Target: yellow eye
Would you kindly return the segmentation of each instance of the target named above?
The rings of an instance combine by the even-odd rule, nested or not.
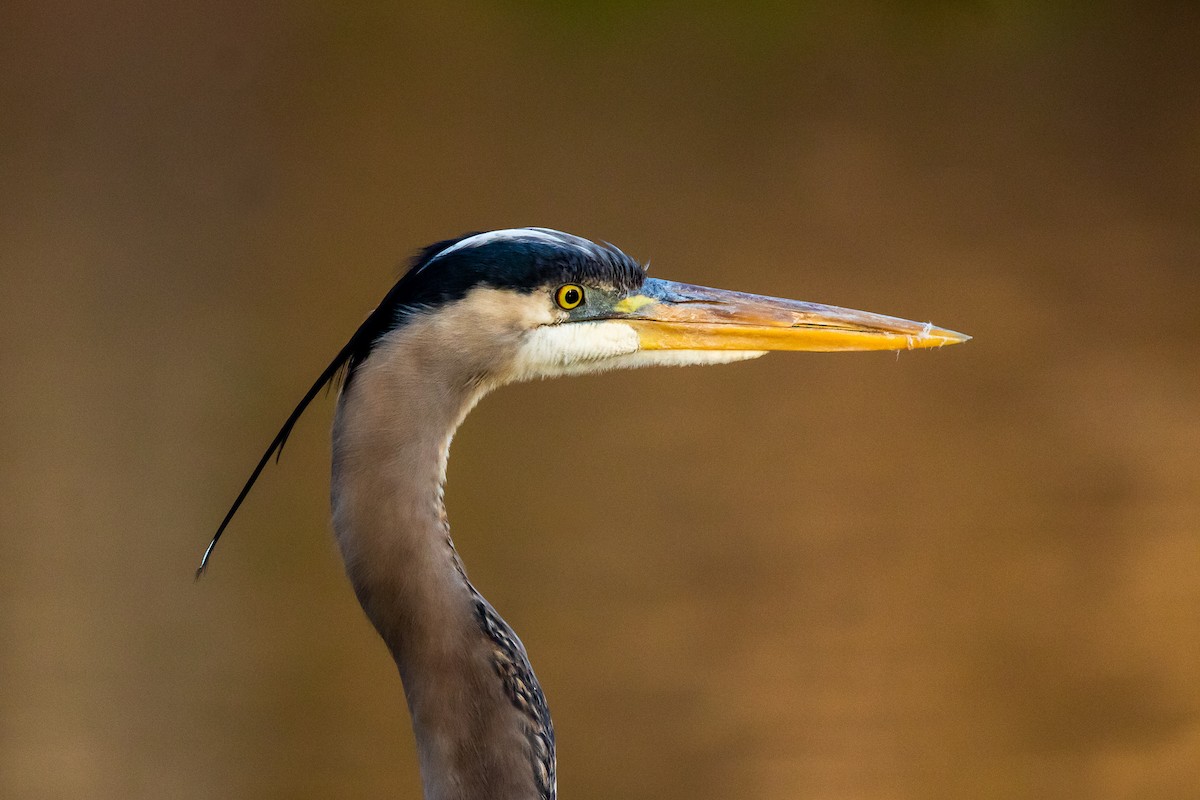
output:
[[[557,289],[555,295],[555,300],[558,306],[566,310],[570,310],[579,306],[583,301],[583,288],[575,284],[565,284]]]

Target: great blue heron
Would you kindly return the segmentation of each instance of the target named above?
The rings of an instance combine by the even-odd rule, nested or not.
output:
[[[647,277],[644,267],[614,247],[545,228],[521,228],[470,234],[426,247],[311,387],[275,437],[221,523],[200,564],[199,577],[224,530],[271,456],[278,453],[306,405],[344,369],[332,435],[332,512],[335,535],[357,598],[398,665],[412,719],[425,795],[430,800],[554,800],[556,793],[554,730],[544,696],[517,635],[470,582],[451,540],[442,497],[450,439],[468,412],[489,390],[516,381],[642,366],[724,363],[757,357],[771,350],[832,351],[929,348],[966,341],[970,337],[923,323],[842,308],[694,286]]]

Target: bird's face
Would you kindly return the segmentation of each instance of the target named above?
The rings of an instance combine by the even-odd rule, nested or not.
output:
[[[480,286],[463,297],[450,332],[463,359],[486,352],[486,363],[477,363],[476,373],[486,373],[492,385],[533,379],[646,366],[716,364],[759,357],[769,351],[815,351],[900,350],[937,347],[967,341],[968,336],[919,322],[821,304],[755,295],[649,278],[636,288],[621,287],[582,276],[574,280],[551,281],[526,292]]]
[[[969,337],[925,323],[820,304],[708,288],[647,277],[643,267],[617,249],[549,229],[523,228],[475,234],[430,246],[357,335],[364,343],[390,341],[402,351],[424,351],[423,361],[485,388],[530,379],[654,365],[714,364],[753,358],[774,350],[809,351],[892,350],[937,347],[964,341]],[[351,356],[351,370],[375,351],[373,345]],[[392,330],[372,331],[373,319]]]

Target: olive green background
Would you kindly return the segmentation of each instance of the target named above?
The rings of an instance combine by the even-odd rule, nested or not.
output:
[[[484,401],[456,438],[447,497],[457,542],[474,581],[525,639],[558,725],[563,798],[1198,798],[1200,791],[1200,15],[1193,4],[971,2],[911,4],[536,2],[394,4],[96,3],[9,0],[0,9],[0,789],[5,798],[298,798],[419,797],[411,735],[395,670],[350,593],[328,531],[328,399],[317,402],[236,520],[202,583],[190,577],[210,534],[278,424],[421,244],[468,230],[541,224],[615,242],[664,277],[926,319],[976,336],[966,347],[896,354],[785,355],[719,368],[633,372],[511,387]]]

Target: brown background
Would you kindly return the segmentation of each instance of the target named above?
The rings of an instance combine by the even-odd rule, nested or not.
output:
[[[13,798],[416,797],[419,792],[402,692],[386,653],[357,609],[327,531],[327,399],[316,405],[238,518],[204,582],[189,579],[205,541],[290,406],[393,280],[399,262],[419,245],[466,230],[538,223],[616,242],[664,277],[928,318],[977,337],[969,345],[932,353],[780,356],[723,368],[634,372],[508,388],[484,403],[457,437],[447,496],[458,542],[475,581],[524,637],[556,715],[562,796],[569,798],[1198,798],[1200,785],[1200,16],[1192,5],[984,2],[928,5],[539,2],[393,4],[8,2],[0,9],[0,795]]]

